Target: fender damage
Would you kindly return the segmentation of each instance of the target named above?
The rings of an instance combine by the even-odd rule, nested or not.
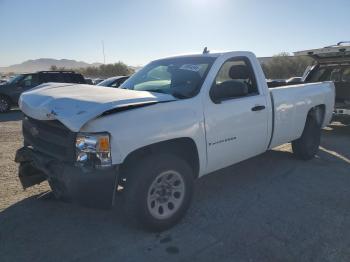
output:
[[[113,205],[116,186],[119,174],[119,166],[113,166],[109,168],[100,169],[82,168],[55,160],[28,147],[23,147],[17,151],[15,161],[20,164],[19,169],[19,178],[24,189],[48,180],[56,197],[68,201],[74,202],[87,207],[100,208],[108,208]]]
[[[19,107],[26,115],[38,120],[58,120],[72,131],[77,132],[81,129],[84,124],[108,111],[126,108],[131,108],[151,104],[176,100],[172,95],[142,91],[138,91],[125,89],[86,85],[51,83],[43,84],[29,91],[22,94],[19,101]]]
[[[26,117],[23,121],[24,142],[25,146],[17,151],[15,161],[20,164],[19,169],[19,178],[24,189],[48,180],[52,189],[57,197],[90,207],[107,208],[113,204],[119,173],[119,165],[113,165],[107,168],[101,168],[83,167],[75,165],[74,161],[61,160],[56,157],[46,140],[56,143],[56,147],[68,146],[74,156],[75,138],[77,133],[86,123],[95,118],[105,115],[163,102],[176,100],[173,96],[169,95],[149,92],[110,88],[96,86],[49,83],[38,87],[22,94],[19,104]],[[41,123],[53,123],[57,121],[61,123],[57,128],[49,130],[41,129]],[[62,137],[69,137],[70,139],[62,140]],[[39,144],[35,143],[41,139]]]

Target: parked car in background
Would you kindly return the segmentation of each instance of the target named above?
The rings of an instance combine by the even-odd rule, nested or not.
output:
[[[295,52],[295,55],[302,56],[310,56],[315,59],[316,63],[305,72],[303,82],[308,83],[326,81],[334,81],[336,94],[334,115],[335,119],[340,120],[350,117],[350,42],[340,42],[336,45],[330,46],[322,48]]]
[[[268,87],[273,88],[273,87],[277,87],[281,86],[286,85],[286,80],[284,79],[268,79],[266,80]]]
[[[105,81],[103,80],[105,79],[97,78],[92,80],[94,85],[96,85],[103,81]]]
[[[303,83],[303,78],[301,77],[292,77],[288,79],[287,78],[286,83],[288,85],[290,85]]]
[[[9,81],[5,79],[0,79],[0,85],[5,84]]]
[[[90,78],[85,78],[85,80],[86,84],[93,85],[94,85],[93,80]]]
[[[280,86],[293,85],[299,84],[303,83],[303,78],[301,77],[292,77],[288,79],[267,79],[267,84],[269,88],[280,87]]]
[[[98,86],[113,87],[117,88],[118,87],[125,81],[130,77],[128,76],[118,76],[114,77],[111,77],[97,84]]]
[[[114,197],[123,197],[124,210],[130,221],[135,221],[150,229],[158,231],[171,227],[181,219],[190,205],[195,184],[194,180],[217,170],[255,156],[284,143],[291,142],[294,155],[303,160],[312,159],[318,151],[322,127],[328,124],[331,118],[334,105],[334,86],[332,82],[305,84],[268,89],[263,71],[255,55],[249,52],[234,52],[205,54],[173,57],[153,61],[134,74],[118,88],[106,88],[99,86],[78,85],[74,88],[60,84],[49,84],[45,87],[21,94],[20,107],[25,115],[23,122],[24,147],[17,151],[16,162],[20,163],[19,177],[24,189],[47,179],[54,193],[58,198],[69,199],[84,205],[99,207],[108,207],[115,203]],[[116,193],[122,187],[123,191]]]
[[[22,93],[31,89],[43,83],[52,82],[66,83],[70,83],[85,84],[85,81],[82,75],[74,72],[75,71],[40,71],[35,73],[21,74],[11,79],[6,83],[0,86],[0,113],[10,110],[12,106],[17,106],[19,97]]]

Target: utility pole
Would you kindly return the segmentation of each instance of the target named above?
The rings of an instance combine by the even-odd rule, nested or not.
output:
[[[101,43],[102,41],[102,46],[103,60],[104,65],[105,63],[105,53],[104,46],[104,42],[102,39]]]

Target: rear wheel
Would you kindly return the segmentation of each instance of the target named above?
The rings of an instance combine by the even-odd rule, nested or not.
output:
[[[292,141],[292,149],[297,158],[304,160],[309,160],[311,159],[317,154],[320,143],[321,131],[320,125],[319,125],[314,117],[308,115],[302,135],[299,139]]]
[[[0,94],[0,113],[2,113],[6,112],[10,110],[11,106],[10,100],[5,96],[1,96]]]
[[[184,215],[189,207],[193,191],[194,178],[192,169],[185,161],[173,155],[153,155],[141,161],[136,167],[129,171],[126,181],[124,193],[122,193],[124,201],[124,209],[129,221],[133,221],[147,229],[154,231],[162,231],[176,224]]]

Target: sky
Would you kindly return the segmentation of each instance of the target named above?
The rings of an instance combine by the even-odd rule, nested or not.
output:
[[[45,58],[70,59],[88,62],[103,62],[102,41],[104,42],[106,63],[122,61],[130,65],[143,65],[154,59],[177,54],[201,52],[206,45],[209,50],[228,51],[237,50],[252,51],[258,56],[271,56],[283,51],[290,52],[326,46],[345,40],[350,40],[349,17],[350,0],[317,1],[293,0],[146,0],[0,0],[0,67],[20,63],[29,59]]]

